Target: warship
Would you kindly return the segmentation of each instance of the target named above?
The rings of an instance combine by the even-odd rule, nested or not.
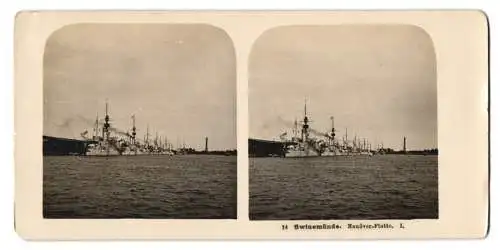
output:
[[[345,134],[339,138],[337,135],[338,131],[335,127],[335,120],[333,116],[330,117],[331,123],[331,128],[325,132],[321,132],[312,128],[310,124],[312,122],[309,117],[307,111],[307,99],[304,105],[303,118],[299,123],[296,118],[294,122],[286,122],[289,126],[286,130],[277,137],[280,138],[271,140],[259,138],[248,138],[249,157],[286,157],[290,158],[315,157],[359,156],[366,156],[370,157],[374,155],[395,154],[393,153],[407,154],[406,143],[406,137],[403,138],[403,151],[395,151],[390,148],[385,148],[383,142],[379,143],[376,148],[372,148],[372,145],[367,138],[361,138],[355,132],[352,138],[348,138],[348,128],[345,128]],[[412,151],[413,154],[437,154],[437,149],[430,150]]]
[[[91,156],[102,156],[125,155],[174,155],[175,153],[170,144],[166,139],[162,141],[157,132],[154,140],[150,140],[149,125],[147,127],[145,136],[142,142],[137,139],[137,132],[135,115],[131,115],[132,125],[131,130],[126,132],[120,131],[118,129],[111,127],[109,114],[108,113],[108,104],[106,101],[106,107],[105,111],[104,124],[100,127],[98,115],[96,118],[94,130],[94,134],[92,138],[85,138],[84,134],[81,135],[89,142],[89,144],[86,155]]]
[[[301,122],[301,127],[299,132],[299,123],[295,120],[291,138],[287,138],[288,132],[285,132],[280,135],[280,141],[285,148],[283,152],[283,157],[319,157],[338,156],[361,155],[371,156],[377,152],[371,149],[371,144],[365,139],[362,140],[356,136],[351,140],[348,139],[347,132],[347,128],[344,136],[341,141],[336,139],[336,132],[334,120],[334,116],[330,117],[332,126],[330,131],[324,133],[315,130],[310,127],[310,120],[307,114],[307,103],[304,104],[304,116]]]
[[[71,140],[77,142],[80,146],[78,151],[74,154],[78,155],[93,156],[111,156],[134,155],[175,155],[179,150],[174,150],[171,143],[161,137],[156,132],[156,136],[152,141],[149,137],[149,124],[147,127],[146,133],[142,141],[137,138],[136,118],[134,114],[131,117],[132,125],[130,131],[122,131],[116,128],[111,125],[111,119],[108,111],[109,106],[106,100],[104,123],[100,123],[99,116],[97,114],[93,129],[93,135],[89,137],[88,129],[81,133],[82,140]],[[49,153],[54,150],[48,146],[61,143],[57,141],[53,138],[48,138],[44,137],[44,149],[47,144],[48,149],[43,151]],[[67,154],[63,151],[62,155]]]

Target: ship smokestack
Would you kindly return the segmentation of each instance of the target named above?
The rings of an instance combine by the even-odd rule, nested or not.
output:
[[[205,137],[205,152],[208,152],[208,137]]]
[[[403,152],[406,153],[407,152],[406,145],[406,137],[404,137],[403,146]]]

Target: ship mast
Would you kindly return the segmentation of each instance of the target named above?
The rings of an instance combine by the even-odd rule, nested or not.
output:
[[[133,124],[132,131],[131,143],[134,144],[135,144],[136,134],[135,118],[135,114],[133,115],[132,116],[132,120]]]
[[[146,135],[145,142],[146,145],[149,149],[149,124],[147,124],[147,129],[146,133],[145,137]]]
[[[294,123],[294,127],[293,134],[294,138],[292,138],[292,141],[296,140],[298,133],[298,125],[296,117]]]
[[[358,143],[357,134],[354,135],[353,144],[353,151],[357,152],[358,150]]]
[[[347,127],[345,130],[345,137],[344,146],[346,150],[347,148],[348,140],[348,136]]]
[[[334,146],[335,142],[335,129],[334,122],[334,118],[335,117],[331,116],[332,125],[331,134],[331,145]]]
[[[98,123],[99,117],[97,112],[96,118],[94,130],[94,140],[98,140],[99,134],[99,125]]]
[[[304,117],[307,117],[307,99],[305,99],[304,106]]]
[[[307,116],[307,99],[305,99],[304,108],[304,116],[302,130],[302,141],[306,143],[307,143],[308,139],[308,130],[309,126],[308,124],[309,120]]]
[[[104,140],[106,143],[106,154],[109,155],[109,151],[110,147],[109,142],[110,136],[110,132],[109,130],[110,126],[109,121],[108,106],[108,102],[106,99],[105,112],[105,122],[103,126],[103,133],[105,137]]]

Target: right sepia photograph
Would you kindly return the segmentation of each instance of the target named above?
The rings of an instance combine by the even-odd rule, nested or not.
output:
[[[249,164],[250,220],[334,220],[439,219],[438,174],[438,137],[436,57],[431,37],[423,30],[415,25],[374,25],[296,26],[282,26],[265,31],[254,43],[249,59]]]

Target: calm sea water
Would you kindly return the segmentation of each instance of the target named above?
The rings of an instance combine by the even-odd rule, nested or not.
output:
[[[237,179],[236,156],[211,156],[207,155],[163,156],[126,156],[103,158],[104,157],[44,156],[43,199],[43,213],[45,218],[149,218],[196,219],[236,218],[237,204]]]
[[[364,156],[334,158],[330,157],[304,158],[250,158],[250,219],[255,220],[288,220],[309,219],[313,220],[328,219],[393,219],[438,218],[438,156],[403,155],[377,155],[372,157]]]

